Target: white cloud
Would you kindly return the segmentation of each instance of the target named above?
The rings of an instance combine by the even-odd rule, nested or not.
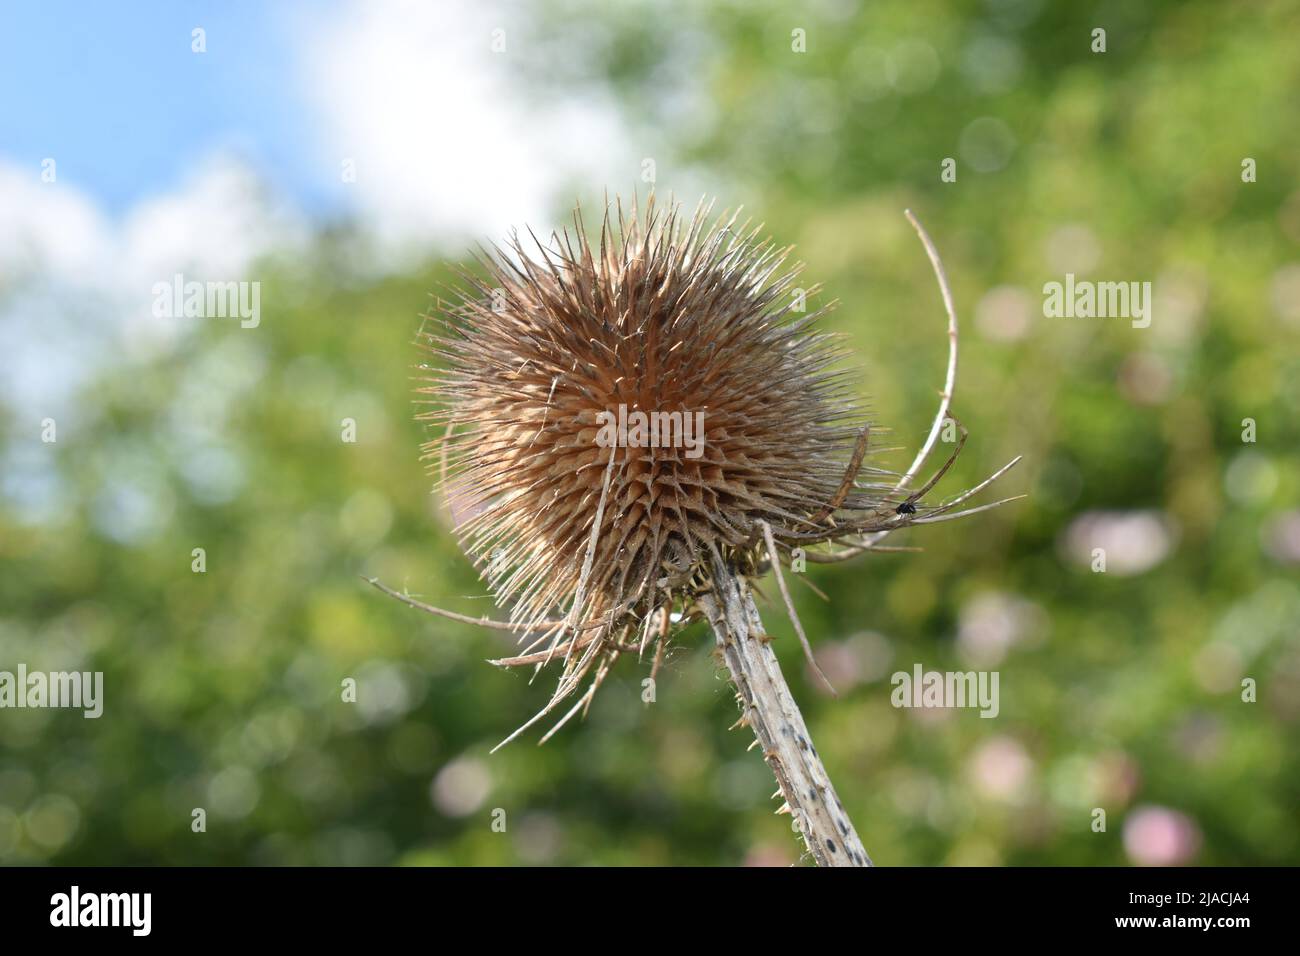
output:
[[[55,183],[42,183],[39,169],[23,169],[0,161],[0,207],[5,209],[5,228],[0,231],[0,273],[11,277],[41,273],[57,281],[75,281],[103,267],[100,259],[108,245],[108,227],[95,204],[86,196]]]
[[[132,294],[140,283],[147,287],[180,268],[214,278],[239,278],[260,255],[302,240],[303,225],[291,211],[270,201],[248,168],[218,155],[202,165],[177,188],[140,202],[119,222],[110,222],[92,198],[62,182],[42,183],[37,172],[0,160],[0,204],[6,211],[6,229],[0,232],[0,267],[11,285],[36,281],[94,292]]]
[[[548,223],[554,202],[568,203],[575,197],[556,194],[572,180],[592,188],[621,187],[633,181],[639,169],[626,151],[626,134],[605,91],[592,89],[582,102],[563,100],[541,105],[523,97],[512,72],[512,56],[527,40],[525,24],[509,14],[459,1],[441,4],[353,2],[339,17],[302,25],[310,33],[300,65],[304,94],[321,114],[321,163],[340,177],[344,159],[355,161],[354,204],[360,220],[389,253],[436,239],[461,241],[502,235],[512,225]],[[504,30],[505,53],[492,51],[493,30]]]
[[[71,397],[92,371],[129,357],[167,349],[183,336],[194,320],[155,318],[152,313],[153,287],[182,271],[187,277],[227,281],[255,280],[248,270],[265,252],[295,246],[306,233],[297,215],[268,201],[248,169],[216,156],[175,189],[139,203],[120,222],[108,219],[92,198],[64,182],[42,183],[38,171],[0,161],[0,207],[6,210],[6,228],[0,234],[0,348],[5,357],[6,374],[0,377],[0,399],[21,415],[54,416],[70,413]]]
[[[131,282],[149,285],[179,269],[202,279],[230,280],[248,278],[249,267],[264,254],[297,246],[305,237],[305,228],[296,212],[273,199],[244,165],[221,157],[213,157],[181,189],[139,202],[124,220],[120,233],[121,270]]]

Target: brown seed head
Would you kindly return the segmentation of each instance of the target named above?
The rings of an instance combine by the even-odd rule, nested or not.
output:
[[[467,286],[433,317],[440,328],[419,333],[424,346],[442,360],[419,390],[438,408],[418,417],[446,425],[443,441],[426,443],[426,457],[441,463],[442,484],[459,520],[457,532],[501,604],[511,605],[511,623],[472,620],[370,582],[409,604],[438,615],[537,636],[521,655],[494,663],[539,666],[560,659],[564,673],[548,705],[503,744],[543,717],[593,673],[588,689],[542,741],[587,705],[621,653],[655,644],[655,674],[677,616],[691,617],[715,567],[732,576],[761,574],[763,559],[830,542],[843,546],[837,553],[806,552],[806,559],[835,563],[869,551],[916,550],[880,547],[881,540],[899,528],[953,520],[997,507],[1022,495],[957,510],[1016,465],[1019,456],[962,493],[936,504],[924,502],[963,449],[968,433],[950,412],[957,367],[958,324],[947,279],[933,243],[912,213],[906,212],[931,261],[948,316],[949,361],[934,423],[907,472],[898,477],[864,466],[871,431],[835,366],[846,355],[801,306],[807,294],[792,287],[800,268],[782,269],[787,254],[734,216],[707,224],[708,206],[684,222],[676,205],[658,211],[651,197],[643,216],[618,210],[616,229],[605,212],[597,247],[588,242],[582,218],[531,255],[517,238],[480,256],[484,276],[462,273]],[[819,672],[777,563],[776,581],[810,663]],[[953,450],[929,478],[915,485],[941,435]]]
[[[550,615],[565,614],[572,637],[565,660],[594,663],[604,651],[626,649],[629,634],[674,606],[713,551],[746,554],[763,538],[758,521],[787,528],[806,527],[836,494],[864,420],[835,366],[845,355],[832,336],[814,329],[822,309],[804,313],[794,283],[800,267],[783,268],[788,253],[733,216],[708,224],[706,206],[684,221],[678,207],[657,209],[652,196],[643,214],[617,212],[617,227],[607,211],[594,249],[578,212],[573,229],[528,253],[518,238],[481,256],[485,277],[464,276],[468,288],[437,317],[440,328],[420,335],[443,362],[420,391],[433,397],[441,408],[422,417],[452,426],[446,442],[429,442],[425,457],[452,465],[447,495],[466,515],[456,529],[500,603],[510,604],[512,621],[537,626]],[[855,487],[846,505],[866,507],[873,502]]]

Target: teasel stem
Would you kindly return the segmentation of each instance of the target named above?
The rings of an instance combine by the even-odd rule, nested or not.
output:
[[[810,854],[819,866],[869,866],[873,865],[834,788],[779,665],[746,580],[732,569],[715,550],[711,557],[712,589],[696,600],[708,620],[735,687],[743,715],[737,725],[749,725],[786,803],[777,813],[790,812]]]

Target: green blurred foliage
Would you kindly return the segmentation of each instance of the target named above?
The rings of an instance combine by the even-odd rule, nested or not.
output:
[[[750,207],[841,304],[828,321],[861,360],[860,389],[891,438],[875,464],[903,470],[928,429],[945,362],[942,308],[929,266],[901,211],[915,208],[943,251],[964,327],[956,410],[972,437],[942,488],[950,494],[1024,454],[999,489],[1029,497],[989,513],[895,536],[923,553],[873,555],[806,574],[830,599],[792,583],[804,624],[843,694],[833,701],[810,682],[779,602],[763,608],[819,749],[872,857],[886,864],[1121,864],[1142,859],[1141,809],[1155,807],[1195,861],[1211,864],[1300,863],[1300,598],[1294,541],[1300,485],[1300,185],[1300,67],[1295,4],[964,2],[634,5],[554,3],[538,15],[519,61],[542,95],[580,95],[589,84],[610,84],[657,165],[659,193],[710,184],[722,204]],[[302,260],[264,263],[261,326],[202,321],[171,355],[110,364],[48,446],[32,421],[0,418],[5,453],[47,457],[40,518],[11,490],[0,502],[0,668],[103,670],[105,717],[52,710],[0,711],[0,861],[71,863],[729,864],[797,861],[789,818],[773,816],[771,776],[735,720],[737,708],[700,625],[681,633],[649,706],[640,699],[647,666],[624,660],[587,717],[538,749],[534,733],[489,757],[488,750],[546,702],[553,676],[499,671],[483,662],[511,648],[507,636],[424,616],[365,586],[362,573],[463,613],[498,613],[454,541],[419,455],[413,333],[450,267],[442,262],[377,281],[349,270],[343,232],[325,232]],[[1154,323],[1042,317],[1042,285],[1064,275],[1155,283]],[[1001,714],[892,708],[890,674],[925,668],[1000,672]],[[1170,548],[1146,567],[1092,573],[1083,514],[1144,515],[1126,546]],[[1107,29],[1107,53],[1089,52],[1093,27]],[[190,831],[194,807],[207,808],[207,833]],[[957,182],[939,181],[944,157],[957,159]],[[1241,182],[1242,158],[1257,160],[1258,182]],[[1258,703],[1240,700],[1244,677],[1258,682]],[[206,549],[206,573],[191,572],[192,548]],[[1258,442],[1242,443],[1242,419],[1257,422]],[[340,699],[345,678],[358,681],[357,703]],[[790,50],[794,28],[806,30],[807,53]],[[356,420],[357,442],[341,441],[342,419]],[[1107,811],[1107,832],[1092,832],[1094,807]]]

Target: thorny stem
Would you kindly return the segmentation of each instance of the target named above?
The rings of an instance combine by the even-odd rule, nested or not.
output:
[[[747,583],[715,553],[712,557],[713,589],[696,600],[708,619],[735,686],[742,711],[741,723],[751,728],[786,802],[779,812],[790,811],[810,853],[819,866],[869,866],[873,865],[836,793],[782,673]]]

